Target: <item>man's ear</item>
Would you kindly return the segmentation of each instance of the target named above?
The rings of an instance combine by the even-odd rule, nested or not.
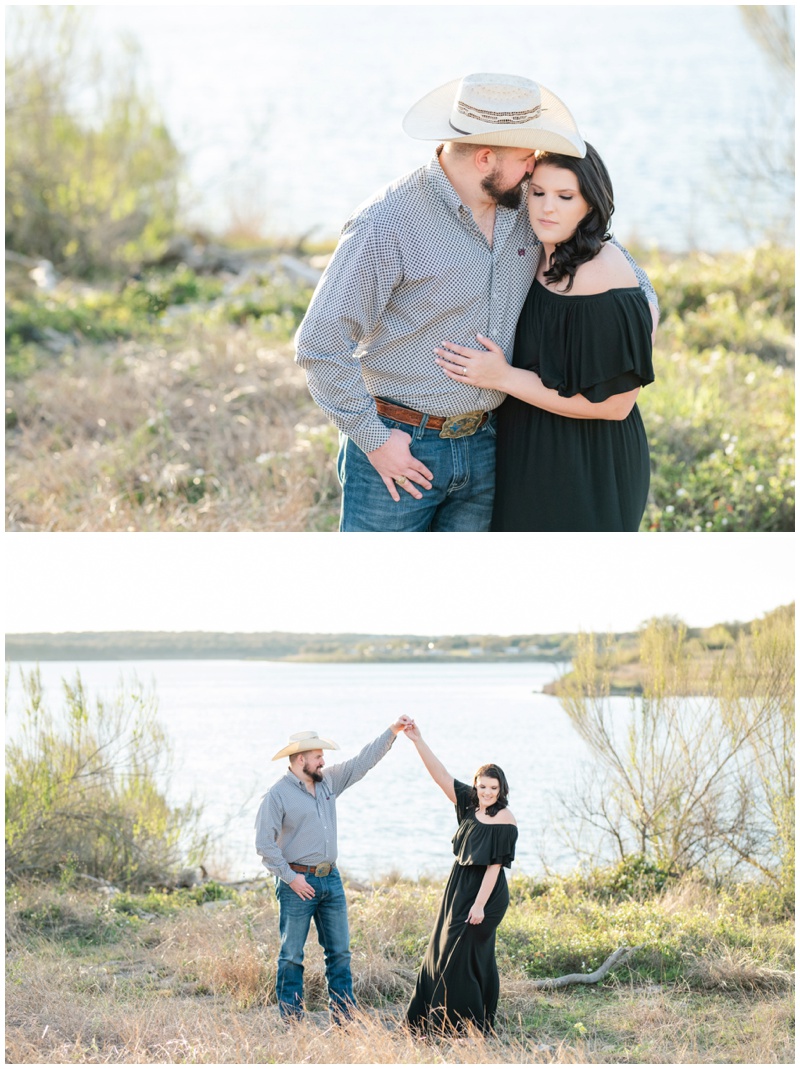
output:
[[[489,173],[494,170],[497,164],[497,155],[490,146],[481,146],[476,151],[473,158],[476,168],[483,173]]]

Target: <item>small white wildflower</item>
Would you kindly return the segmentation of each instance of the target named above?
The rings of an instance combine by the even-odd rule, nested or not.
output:
[[[675,509],[673,505],[669,505],[665,507],[665,512],[669,514],[670,513],[674,513]]]
[[[763,484],[757,484],[755,488],[756,492],[760,493],[764,491],[764,487]]]

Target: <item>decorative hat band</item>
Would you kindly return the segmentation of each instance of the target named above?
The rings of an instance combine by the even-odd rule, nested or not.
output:
[[[502,112],[476,108],[459,99],[457,109],[459,113],[482,122],[497,124],[518,125],[538,119],[543,109],[541,105],[522,111],[510,111]]]

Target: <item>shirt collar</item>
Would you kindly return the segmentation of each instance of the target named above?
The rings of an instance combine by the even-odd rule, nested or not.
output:
[[[438,148],[428,164],[427,170],[431,186],[434,191],[457,217],[461,208],[466,207],[450,182],[441,166]]]
[[[297,786],[306,792],[310,794],[306,784],[298,777],[294,773],[291,769],[288,769],[286,773],[285,778],[289,783]]]

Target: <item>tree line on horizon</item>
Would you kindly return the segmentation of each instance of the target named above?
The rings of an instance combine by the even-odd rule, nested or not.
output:
[[[397,635],[275,632],[133,632],[88,632],[22,633],[6,635],[6,661],[21,661],[85,659],[92,660],[231,658],[289,660],[392,660],[434,653],[438,657],[453,657],[460,660],[483,657],[565,661],[574,653],[577,633],[568,632],[500,635]],[[688,638],[700,640],[710,649],[718,649],[733,643],[741,632],[750,630],[752,623],[729,621],[706,628],[687,628]],[[610,637],[620,651],[635,651],[637,632],[617,632]]]

